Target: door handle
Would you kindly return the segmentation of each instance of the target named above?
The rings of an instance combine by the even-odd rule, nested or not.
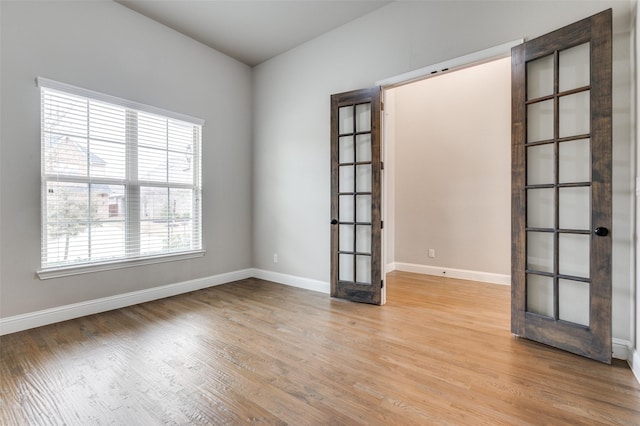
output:
[[[338,220],[336,219],[332,219],[330,223],[332,224],[330,225],[334,225],[338,224]]]
[[[605,227],[597,227],[594,231],[594,233],[595,235],[603,237],[608,235],[609,234],[609,230]]]

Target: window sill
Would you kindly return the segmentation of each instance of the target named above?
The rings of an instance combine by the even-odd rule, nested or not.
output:
[[[203,257],[206,252],[205,250],[196,250],[192,251],[176,253],[122,260],[85,265],[43,269],[36,272],[37,277],[42,280],[65,277],[83,274],[113,270],[117,270],[130,267],[177,261],[196,258]]]

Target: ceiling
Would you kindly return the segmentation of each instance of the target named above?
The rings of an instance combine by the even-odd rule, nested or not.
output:
[[[160,1],[141,0],[114,0],[119,3],[200,42],[232,57],[250,66],[254,66],[357,18],[392,2],[372,0],[361,1],[347,0],[292,0],[284,1],[262,0],[167,0]]]

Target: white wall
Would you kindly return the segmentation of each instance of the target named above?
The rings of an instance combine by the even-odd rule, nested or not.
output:
[[[71,1],[15,2],[2,0],[0,4],[1,18],[1,159],[0,194],[1,212],[0,317],[4,318],[45,309],[194,279],[251,267],[251,128],[251,69],[240,63],[111,1],[87,2]],[[203,244],[207,252],[203,258],[41,281],[34,275],[40,264],[40,97],[35,82],[37,75],[204,119],[206,123],[203,129]]]
[[[630,342],[632,282],[631,271],[631,239],[632,219],[630,158],[631,142],[629,35],[630,1],[572,1],[458,2],[395,2],[258,66],[254,71],[254,266],[261,269],[329,282],[329,233],[330,207],[329,104],[330,94],[370,86],[376,81],[521,38],[532,38],[611,7],[614,11],[614,224],[613,230],[614,252],[613,336]],[[272,263],[273,252],[279,253],[279,264]]]
[[[510,191],[511,169],[511,58],[506,58],[441,75],[392,89],[394,96],[395,133],[393,142],[395,153],[395,262],[423,265],[442,270],[451,268],[484,273],[510,275],[511,228]],[[436,257],[428,257],[428,249],[434,249]],[[392,107],[386,102],[385,111]]]
[[[635,268],[635,320],[632,316],[633,325],[635,330],[633,352],[630,358],[632,367],[638,381],[640,381],[640,237],[638,233],[640,229],[640,131],[638,123],[640,123],[640,110],[639,106],[640,94],[640,68],[638,59],[640,56],[640,33],[638,26],[640,23],[640,9],[636,1],[633,7],[633,21],[632,30],[634,35],[631,53],[635,57],[633,62],[634,68],[633,80],[634,90],[633,104],[635,119],[635,123],[633,136],[635,140],[635,185],[631,187],[635,189],[635,218],[636,224],[634,236],[635,252],[635,260],[634,264]]]

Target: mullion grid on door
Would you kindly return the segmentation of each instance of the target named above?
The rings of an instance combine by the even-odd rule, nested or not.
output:
[[[350,192],[338,192],[338,197],[343,196],[352,196],[353,219],[351,222],[342,220],[342,212],[340,212],[340,203],[338,203],[338,216],[339,220],[338,225],[348,225],[353,226],[352,246],[354,250],[350,251],[342,250],[338,246],[338,255],[344,254],[352,256],[353,279],[352,283],[363,285],[371,285],[372,283],[357,282],[357,256],[363,256],[372,257],[371,252],[357,252],[357,226],[372,226],[372,222],[359,222],[357,219],[358,210],[357,201],[357,196],[366,195],[372,196],[372,191],[357,191],[358,182],[357,167],[361,165],[373,165],[372,161],[357,161],[357,136],[371,134],[371,125],[368,131],[358,131],[357,114],[357,106],[360,105],[370,104],[370,102],[357,104],[343,105],[340,109],[348,107],[352,109],[352,132],[341,133],[337,136],[339,140],[344,137],[352,137],[353,162],[339,162],[339,167],[352,166],[354,179],[353,184],[353,190]],[[339,281],[347,281],[341,279]]]
[[[560,50],[555,50],[553,54],[553,94],[532,99],[528,99],[524,102],[528,105],[553,99],[553,139],[530,142],[526,141],[525,148],[542,145],[553,144],[553,184],[536,184],[532,185],[527,182],[525,189],[553,189],[554,212],[553,216],[554,228],[537,228],[526,225],[525,231],[553,233],[553,272],[551,273],[526,268],[526,277],[531,274],[549,277],[553,279],[553,320],[560,321],[560,301],[559,280],[564,279],[586,283],[590,285],[592,279],[560,273],[560,234],[591,235],[591,230],[569,229],[562,229],[560,221],[560,188],[591,187],[591,181],[564,183],[560,183],[560,143],[586,139],[591,143],[591,132],[584,134],[561,137],[560,132],[560,98],[567,96],[591,90],[590,86],[579,87],[561,92],[559,83],[560,77]]]

